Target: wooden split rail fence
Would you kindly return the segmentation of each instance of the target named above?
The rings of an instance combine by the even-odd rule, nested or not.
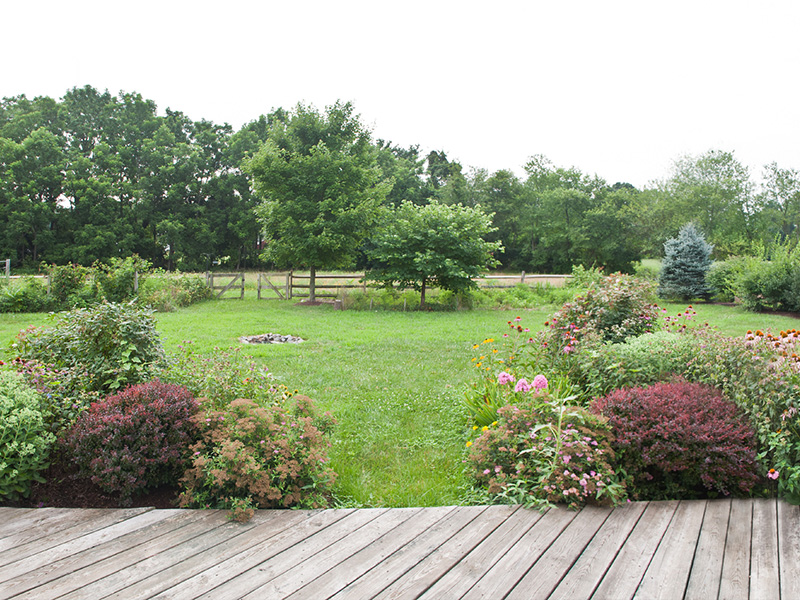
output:
[[[300,274],[291,272],[259,272],[256,276],[257,299],[303,299],[309,297],[310,281],[310,274]],[[475,279],[479,286],[486,288],[509,288],[521,284],[563,286],[570,275],[536,274],[527,274],[523,272],[518,275],[486,275]],[[349,274],[316,274],[315,279],[315,297],[326,299],[337,299],[341,289],[360,289],[366,292],[367,285],[364,279],[365,273],[353,273]],[[245,273],[214,273],[210,272],[205,274],[207,282],[218,299],[232,292],[237,292],[240,299],[244,298],[245,280]]]

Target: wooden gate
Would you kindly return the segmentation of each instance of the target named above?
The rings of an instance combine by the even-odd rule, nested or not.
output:
[[[258,283],[257,287],[258,299],[262,299],[262,289],[267,291],[271,290],[276,294],[279,299],[286,299],[291,297],[290,293],[291,289],[291,273],[258,273]],[[285,281],[283,293],[280,288],[273,284],[269,279],[274,276],[285,277]]]
[[[240,293],[239,299],[244,299],[245,281],[245,277],[244,273],[215,273],[211,272],[206,274],[208,284],[214,294],[218,290],[220,290],[216,295],[217,299],[221,298],[226,292],[239,289]],[[224,285],[218,285],[218,280],[227,281],[230,277],[230,281]]]

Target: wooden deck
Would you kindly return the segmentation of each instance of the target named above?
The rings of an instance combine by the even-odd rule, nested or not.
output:
[[[558,599],[696,598],[701,599],[800,599],[800,507],[767,499],[636,503],[614,509],[589,507],[579,512],[553,508],[545,513],[506,506],[300,511],[259,511],[252,521],[244,525],[228,522],[222,511],[129,509],[105,510],[0,508],[0,598],[98,600],[102,598],[305,599],[427,598]]]

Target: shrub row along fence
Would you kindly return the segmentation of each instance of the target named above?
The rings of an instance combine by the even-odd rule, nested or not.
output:
[[[257,299],[301,299],[309,297],[310,274],[290,272],[259,272],[256,276]],[[488,275],[475,279],[479,286],[485,288],[510,288],[520,284],[535,285],[550,285],[554,287],[562,287],[571,276],[550,274],[529,274],[523,273],[515,275]],[[338,298],[342,289],[360,289],[366,292],[367,286],[364,272],[350,274],[315,274],[315,297],[333,299]],[[245,281],[245,273],[210,273],[205,274],[207,282],[218,299],[227,294],[233,295],[237,292],[240,299],[244,297]]]

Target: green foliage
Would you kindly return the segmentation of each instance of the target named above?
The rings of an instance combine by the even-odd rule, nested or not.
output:
[[[79,472],[108,493],[119,495],[121,505],[129,504],[133,496],[160,485],[174,483],[182,473],[188,458],[189,448],[197,438],[197,422],[193,417],[198,411],[199,405],[185,388],[155,380],[134,386],[91,405],[64,434],[59,443],[67,457],[79,467]]]
[[[104,300],[117,303],[133,300],[137,293],[137,281],[140,286],[145,281],[145,274],[150,270],[150,262],[134,256],[123,259],[111,257],[109,264],[95,263],[93,270],[95,280],[101,291]]]
[[[6,370],[0,370],[0,500],[13,500],[28,496],[33,481],[43,482],[40,472],[49,466],[50,449],[56,437],[47,428],[47,412],[42,410],[41,396],[26,384],[23,378],[17,374]]]
[[[623,342],[597,346],[580,353],[576,358],[578,365],[577,371],[573,376],[585,391],[588,397],[604,396],[614,390],[627,387],[646,386],[671,378],[675,374],[683,371],[687,362],[692,356],[692,348],[696,342],[691,337],[668,331],[658,331],[637,336],[630,337]]]
[[[765,259],[751,258],[746,260],[735,282],[737,294],[743,306],[749,310],[777,310],[800,311],[800,246],[794,247],[787,243],[771,245]]]
[[[48,269],[48,273],[50,281],[50,292],[56,304],[59,308],[71,308],[74,304],[70,300],[85,284],[91,270],[76,264],[61,265],[63,266],[51,265]]]
[[[157,272],[149,275],[145,281],[140,283],[138,299],[137,303],[142,306],[150,307],[158,312],[171,312],[183,307],[199,302],[211,299],[214,295],[203,277],[199,275]]]
[[[203,397],[206,405],[218,410],[222,410],[238,398],[248,398],[266,406],[281,404],[293,394],[285,385],[277,383],[267,367],[260,365],[238,349],[222,350],[216,347],[210,354],[200,354],[196,352],[191,341],[184,341],[169,358],[163,379],[186,387],[197,397]]]
[[[713,385],[719,389],[748,416],[755,430],[759,446],[759,461],[764,472],[769,471],[776,481],[779,495],[794,503],[800,503],[800,399],[800,334],[795,330],[782,331],[778,336],[759,330],[738,338],[730,338],[705,328],[685,332],[696,338],[694,352],[683,373],[687,380]]]
[[[647,388],[640,387],[615,391],[593,403],[591,410],[608,418],[614,438],[612,443],[619,466],[632,479],[631,495],[643,500],[683,499],[730,494],[736,492],[748,494],[758,482],[754,433],[746,417],[739,412],[735,404],[725,399],[720,391],[710,386],[677,380],[669,383],[659,383]]]
[[[374,150],[369,141],[369,134],[354,114],[352,105],[336,103],[322,115],[315,109],[299,104],[287,120],[274,122],[269,130],[267,140],[253,157],[243,164],[252,177],[256,192],[263,200],[256,212],[266,237],[266,257],[281,268],[310,268],[312,277],[310,295],[312,302],[315,296],[313,277],[317,269],[347,267],[352,264],[361,241],[370,233],[378,215],[378,209],[391,188],[391,183],[382,181]]]
[[[448,206],[434,201],[424,207],[406,201],[388,213],[378,232],[371,239],[371,248],[367,251],[373,264],[365,276],[367,280],[379,282],[385,286],[411,287],[421,293],[420,305],[424,307],[426,289],[431,286],[457,292],[473,289],[477,286],[473,280],[486,269],[499,264],[492,254],[502,249],[501,242],[487,242],[483,238],[492,231],[491,216],[484,213],[479,207],[471,208],[460,205]]]
[[[659,309],[654,302],[655,298],[652,284],[627,275],[614,274],[604,278],[601,282],[589,288],[584,294],[576,296],[573,301],[565,304],[555,312],[546,324],[547,328],[541,341],[552,352],[572,353],[583,338],[592,333],[597,335],[604,341],[613,343],[623,341],[629,337],[653,331],[659,327],[657,320]]]
[[[334,423],[328,414],[318,416],[309,397],[297,395],[288,406],[262,406],[253,400],[237,399],[222,411],[208,410],[199,420],[202,431],[202,440],[192,447],[194,462],[183,478],[184,490],[179,501],[182,507],[231,509],[238,520],[248,520],[253,508],[317,508],[326,506],[335,475],[327,463],[327,435]]]
[[[25,278],[23,282],[0,286],[0,313],[38,312],[50,309],[53,304],[51,298],[47,296],[47,291],[43,283],[36,279],[32,278]]]
[[[710,150],[698,156],[684,156],[675,161],[673,173],[658,192],[655,210],[649,217],[668,235],[678,230],[690,221],[697,223],[697,227],[705,233],[718,255],[743,254],[752,244],[757,219],[753,212],[753,188],[748,168],[737,159],[732,151]]]
[[[509,288],[481,288],[471,291],[469,295],[473,308],[525,308],[529,309],[542,307],[544,305],[560,305],[572,299],[575,289],[570,285],[563,287],[558,287],[547,284],[540,284],[530,285],[526,283],[521,283]]]
[[[54,326],[45,328],[34,328],[20,332],[14,347],[22,360],[32,360],[61,369],[70,369],[83,374],[82,388],[88,391],[115,391],[131,385],[149,380],[157,374],[163,363],[164,352],[152,318],[152,311],[138,308],[131,304],[101,303],[87,309],[78,309],[62,314]]]
[[[499,409],[497,422],[483,428],[476,440],[468,442],[468,465],[477,485],[485,490],[487,497],[495,503],[517,503],[531,505],[566,502],[573,507],[580,507],[588,501],[610,503],[621,502],[625,497],[625,486],[614,470],[614,453],[610,447],[611,435],[605,421],[589,414],[585,409],[567,406],[564,402],[550,399],[547,394],[537,394],[526,398],[517,405],[509,405]]]
[[[706,242],[702,234],[693,223],[687,223],[680,231],[677,238],[670,238],[664,245],[665,254],[660,271],[658,293],[661,297],[689,300],[697,298],[707,298],[711,295],[706,280],[706,275],[711,267],[711,254],[713,247]]]
[[[584,290],[601,284],[606,276],[602,267],[594,267],[587,268],[582,265],[573,265],[571,273],[571,277],[567,280],[567,286],[571,288]]]
[[[753,263],[759,260],[751,257],[731,257],[723,261],[714,261],[706,275],[706,281],[715,300],[721,302],[734,302],[740,292],[743,276],[747,272],[758,267]]]

